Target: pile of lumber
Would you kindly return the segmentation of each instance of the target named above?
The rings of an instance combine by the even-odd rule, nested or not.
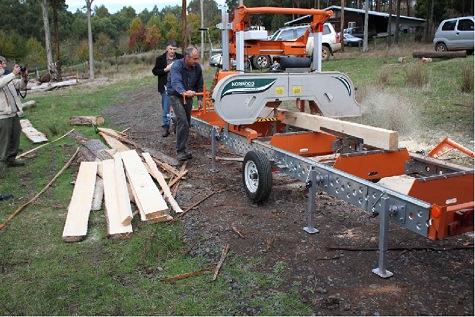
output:
[[[93,153],[84,155],[78,173],[69,207],[62,238],[66,242],[76,242],[84,240],[87,235],[89,219],[91,210],[100,210],[104,207],[107,225],[107,236],[111,238],[129,238],[133,232],[132,225],[133,217],[138,213],[142,222],[160,222],[172,220],[171,212],[182,213],[183,211],[174,199],[178,182],[186,173],[186,165],[182,166],[182,170],[178,171],[169,165],[158,160],[146,152],[138,153],[141,149],[131,149],[123,142],[134,143],[123,134],[113,130],[100,128],[99,132],[113,149],[110,149],[98,140],[79,140],[84,146],[84,151]],[[168,173],[172,174],[170,182],[166,183],[166,176],[162,173]],[[136,212],[132,211],[132,203],[136,206]],[[159,171],[159,166],[164,172]],[[73,137],[78,141],[78,137]]]

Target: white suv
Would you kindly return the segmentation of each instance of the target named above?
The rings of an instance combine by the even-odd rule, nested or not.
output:
[[[467,17],[455,18],[442,21],[437,30],[433,41],[436,51],[466,50],[469,55],[474,52],[474,17]]]
[[[341,44],[339,34],[334,29],[331,23],[325,23],[323,28],[322,41],[322,60],[324,61],[328,60],[335,51],[341,50]],[[293,41],[303,35],[309,26],[310,25],[303,25],[299,26],[295,26],[282,28],[276,31],[269,39],[275,41]],[[279,56],[261,55],[251,57],[252,64],[254,68],[265,68],[270,66],[274,58]],[[312,57],[314,47],[313,40],[313,36],[310,34],[307,41],[306,50],[307,57]]]

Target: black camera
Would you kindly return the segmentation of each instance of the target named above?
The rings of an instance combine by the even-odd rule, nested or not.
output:
[[[25,72],[26,71],[26,67],[25,66],[21,66],[20,64],[19,68],[20,67],[21,72]]]

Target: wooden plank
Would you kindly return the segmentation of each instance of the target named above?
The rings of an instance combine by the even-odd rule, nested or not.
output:
[[[41,132],[40,132],[33,127],[31,123],[28,119],[21,119],[20,122],[22,128],[22,132],[25,134],[28,139],[34,143],[37,143],[48,142],[48,140],[45,134]]]
[[[398,133],[395,131],[364,125],[321,116],[317,116],[305,113],[283,110],[281,112],[285,118],[281,121],[286,124],[318,132],[323,128],[328,129],[363,139],[365,144],[381,149],[393,151],[398,150]]]
[[[63,232],[62,240],[66,242],[74,242],[81,241],[86,237],[87,233],[88,221],[94,192],[97,169],[97,162],[82,162],[80,166],[73,193],[68,209],[68,212]]]
[[[169,202],[173,209],[176,213],[182,213],[183,211],[178,204],[174,198],[166,181],[162,174],[158,169],[157,166],[152,158],[149,153],[141,153],[144,158],[147,164],[150,169],[151,174],[158,182],[164,193],[165,199],[165,200]]]
[[[145,214],[146,219],[150,219],[165,215],[169,210],[166,203],[141,160],[139,156],[135,150],[130,150],[132,151],[121,152],[121,156],[123,161],[128,179],[135,195],[136,204],[141,207],[141,211]]]
[[[132,232],[132,227],[130,223],[125,226],[122,222],[122,218],[120,214],[120,200],[118,194],[119,193],[116,184],[117,176],[116,178],[115,160],[110,159],[102,162],[103,168],[104,192],[106,210],[107,230],[109,237],[129,237]],[[126,202],[130,204],[129,201]]]
[[[99,132],[99,134],[103,137],[106,142],[111,148],[115,149],[120,152],[129,151],[130,151],[130,148],[123,143],[117,139],[103,132]]]
[[[114,156],[115,169],[116,175],[116,185],[119,203],[119,212],[122,225],[129,225],[131,222],[133,217],[130,203],[130,199],[127,182],[126,181],[126,177],[124,172],[124,168],[120,153],[118,151]]]

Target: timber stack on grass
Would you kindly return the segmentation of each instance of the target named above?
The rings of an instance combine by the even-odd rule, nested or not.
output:
[[[82,157],[82,160],[70,203],[63,233],[63,242],[76,242],[84,240],[87,236],[90,211],[102,209],[103,200],[107,226],[107,238],[129,238],[133,232],[132,225],[133,215],[139,213],[141,222],[150,223],[162,222],[174,220],[170,213],[171,209],[180,214],[182,210],[172,195],[169,185],[176,184],[176,180],[167,184],[166,178],[158,168],[156,161],[149,153],[142,153],[144,162],[135,149],[130,149],[110,134],[127,141],[127,136],[116,131],[108,129],[108,134],[103,133],[108,143],[113,144],[114,148],[110,149],[99,140],[89,140],[82,136],[74,135],[75,140],[84,145],[87,155]],[[179,180],[184,174],[174,170],[172,174],[182,175],[175,178]],[[131,203],[135,204],[137,212],[134,213]],[[158,185],[154,182],[153,178],[157,179]]]

